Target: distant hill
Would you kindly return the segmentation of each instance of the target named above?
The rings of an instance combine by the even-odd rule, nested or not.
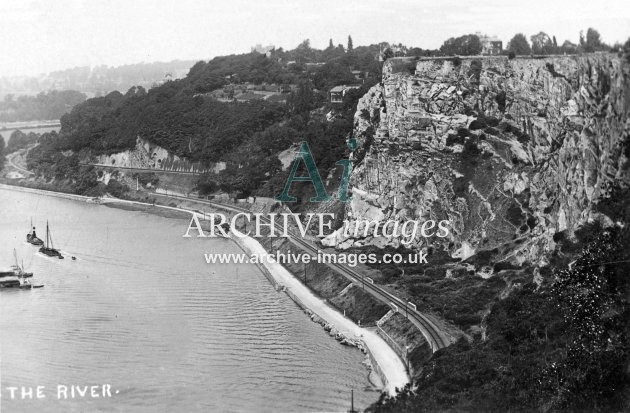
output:
[[[139,63],[113,67],[102,65],[91,68],[87,66],[68,69],[35,76],[24,76],[0,77],[0,99],[8,95],[33,95],[52,90],[75,90],[86,94],[91,97],[104,95],[114,90],[125,91],[132,86],[141,86],[149,88],[166,80],[182,78],[196,61],[175,60],[168,62]]]
[[[0,101],[0,122],[14,122],[29,121],[58,120],[65,114],[71,111],[74,106],[86,100],[87,96],[83,93],[72,90],[64,90],[60,91],[54,90],[49,92],[42,92],[35,96],[27,96],[23,95],[15,98],[11,95],[6,95],[4,101]]]

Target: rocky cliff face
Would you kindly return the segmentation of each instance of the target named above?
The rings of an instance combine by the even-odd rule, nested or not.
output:
[[[454,257],[465,258],[481,251],[492,251],[498,258],[516,262],[544,263],[545,252],[554,249],[554,235],[561,232],[568,237],[585,222],[597,218],[593,206],[612,181],[629,182],[630,88],[630,69],[621,57],[611,54],[513,59],[502,57],[459,59],[446,58],[415,61],[392,59],[384,66],[383,82],[373,88],[360,100],[355,118],[355,135],[360,144],[351,181],[353,201],[345,208],[349,220],[450,220],[452,233],[445,239],[431,238],[429,242],[448,251]],[[368,244],[397,246],[400,240],[380,238],[346,238],[339,232],[326,241],[342,248]]]
[[[197,173],[212,172],[217,173],[225,168],[225,163],[221,162],[215,163],[212,168],[205,168],[199,163],[191,162],[185,158],[181,158],[168,152],[167,150],[140,137],[136,138],[136,145],[134,149],[107,155],[100,155],[96,157],[96,163],[102,165],[109,165],[117,167],[151,169],[184,172]]]

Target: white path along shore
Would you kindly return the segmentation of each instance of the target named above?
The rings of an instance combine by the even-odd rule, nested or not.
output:
[[[263,264],[277,282],[290,290],[292,294],[298,298],[303,305],[348,337],[358,338],[365,344],[379,368],[387,384],[384,390],[391,395],[395,394],[396,388],[403,388],[409,381],[404,363],[387,343],[373,331],[359,326],[336,310],[328,305],[303,284],[284,267],[278,263],[271,263],[264,260]],[[41,194],[82,201],[86,201],[91,198],[83,196],[0,184],[0,188]],[[262,255],[268,252],[252,237],[244,237],[239,239],[238,244],[247,251],[249,255],[257,254]],[[153,205],[143,202],[111,198],[103,198],[101,203],[133,204],[147,206]],[[202,218],[197,212],[182,208],[166,206],[156,204],[155,207],[196,214]],[[194,202],[194,198],[189,200]]]
[[[402,389],[409,381],[404,363],[387,343],[373,331],[360,327],[351,320],[345,317],[335,309],[326,304],[322,299],[317,296],[279,263],[270,263],[264,260],[263,264],[269,271],[276,281],[288,289],[308,308],[320,317],[350,337],[360,338],[368,348],[379,367],[387,382],[386,391],[390,394],[394,394],[396,388]],[[262,255],[268,253],[254,238],[245,237],[240,239],[240,244],[251,254]]]

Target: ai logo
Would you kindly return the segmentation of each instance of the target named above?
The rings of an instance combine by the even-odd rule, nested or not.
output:
[[[288,194],[293,182],[311,182],[315,189],[317,196],[310,198],[310,202],[326,202],[332,200],[332,196],[327,193],[311,152],[307,142],[302,142],[294,160],[291,170],[281,195],[275,198],[283,202],[296,202],[297,198]],[[352,162],[348,159],[341,159],[335,163],[343,167],[343,173],[338,192],[338,199],[345,203],[352,200],[347,194],[349,180],[352,169]],[[305,163],[308,176],[296,176],[301,161]],[[354,151],[358,145],[355,138],[350,138],[347,143],[349,150]]]

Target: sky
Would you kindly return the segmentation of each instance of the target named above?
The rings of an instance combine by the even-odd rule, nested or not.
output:
[[[630,35],[630,2],[626,0],[597,1],[570,0],[530,0],[515,2],[501,0],[238,0],[0,0],[0,76],[33,75],[79,66],[118,65],[143,62],[182,60],[206,60],[219,55],[246,53],[257,43],[292,49],[308,37],[313,47],[324,48],[332,37],[334,44],[346,44],[348,35],[352,35],[354,46],[381,42],[402,43],[410,47],[437,48],[448,38],[478,31],[499,37],[506,44],[515,33],[521,32],[529,36],[542,30],[556,36],[559,44],[567,39],[577,43],[580,31],[592,27],[597,29],[606,43],[624,42]]]

